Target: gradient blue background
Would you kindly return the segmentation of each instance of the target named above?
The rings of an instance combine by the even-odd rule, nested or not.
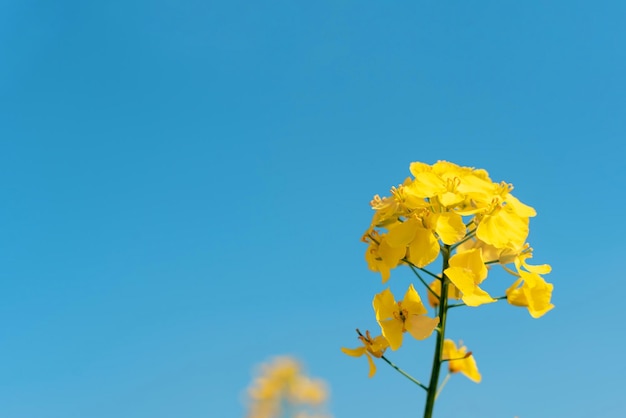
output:
[[[7,0],[0,2],[0,416],[8,418],[243,417],[245,392],[255,364],[282,353],[301,357],[311,375],[328,380],[332,393],[330,408],[335,417],[422,416],[424,393],[382,363],[375,379],[367,379],[367,361],[342,355],[340,346],[357,347],[355,328],[376,330],[370,299],[384,288],[378,275],[367,270],[361,236],[371,220],[370,199],[375,194],[385,194],[408,175],[409,162],[446,160],[487,169],[494,180],[514,183],[515,195],[538,210],[529,235],[537,263],[552,263],[555,309],[539,321],[505,303],[452,312],[448,335],[471,346],[484,378],[480,386],[456,375],[438,400],[436,417],[626,417],[624,395],[624,239],[626,104],[626,3],[619,1],[354,1],[61,1]],[[407,343],[407,349],[388,356],[419,378],[428,379],[433,340]],[[486,287],[500,295],[511,277],[495,270]],[[402,295],[411,277],[400,270],[389,283]]]

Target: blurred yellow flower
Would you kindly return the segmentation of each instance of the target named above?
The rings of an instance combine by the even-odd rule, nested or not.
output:
[[[402,345],[403,333],[408,332],[416,339],[421,340],[430,336],[439,322],[439,318],[431,318],[425,315],[427,311],[412,284],[411,283],[402,301],[396,302],[394,297],[390,290],[386,289],[382,292],[374,296],[373,305],[376,314],[376,318],[381,328],[383,336],[388,340],[391,350],[396,350]]]
[[[277,357],[270,362],[261,365],[258,375],[253,381],[248,390],[248,411],[247,418],[278,418],[282,416],[283,410],[286,406],[295,413],[309,413],[318,414],[313,416],[322,416],[324,404],[329,396],[325,383],[320,379],[311,379],[303,373],[301,365],[294,359],[290,357]]]
[[[477,368],[476,362],[471,352],[467,352],[467,348],[462,345],[457,349],[456,345],[453,340],[445,339],[443,347],[442,360],[448,360],[449,373],[461,373],[468,377],[471,380],[477,383],[481,382],[481,376]]]

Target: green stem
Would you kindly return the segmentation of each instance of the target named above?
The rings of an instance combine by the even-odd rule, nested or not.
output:
[[[475,233],[476,229],[473,229],[473,230],[466,234],[466,236],[460,241],[452,245],[451,249],[453,250],[457,248],[460,245],[464,243],[475,236]]]
[[[416,379],[411,376],[403,370],[401,369],[389,360],[384,356],[381,356],[381,359],[388,363],[389,365],[408,379],[422,388],[428,392],[428,388],[421,383]]]
[[[433,273],[423,268],[419,267],[418,267],[406,258],[402,258],[404,259],[400,260],[406,263],[413,269],[418,269],[427,274],[431,276],[436,279],[440,279],[440,277]]]
[[[418,268],[423,272],[424,272],[434,278],[440,280],[441,278],[435,274],[423,268]]]
[[[439,311],[439,331],[437,335],[430,380],[423,418],[432,418],[436,396],[441,366],[441,361],[443,345],[445,334],[446,321],[448,298],[448,286],[449,280],[443,273],[449,266],[450,250],[450,246],[446,245],[442,247],[443,266],[442,264],[442,278]]]
[[[432,289],[427,282],[423,279],[419,273],[418,269],[411,263],[407,260],[403,258],[403,261],[407,262],[407,263],[411,269],[418,278],[431,294],[438,300],[439,300],[439,295],[435,292]]]

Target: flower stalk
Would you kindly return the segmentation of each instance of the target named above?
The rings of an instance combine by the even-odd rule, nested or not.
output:
[[[401,374],[412,382],[419,386],[423,389],[427,391],[429,389],[416,379],[397,366],[384,356],[381,356],[382,361],[383,360],[387,363],[393,368]]]
[[[436,336],[435,352],[434,353],[430,380],[424,412],[424,418],[432,418],[435,402],[437,395],[437,389],[442,361],[443,344],[445,337],[445,332],[448,304],[448,287],[449,281],[446,276],[442,273],[440,299],[438,316],[439,318],[439,331]],[[449,245],[442,246],[442,257],[443,259],[442,272],[449,267],[450,249]]]

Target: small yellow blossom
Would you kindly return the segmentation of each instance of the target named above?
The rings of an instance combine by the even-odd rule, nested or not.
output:
[[[522,203],[509,193],[503,201],[495,199],[490,209],[481,216],[478,225],[476,232],[476,236],[481,240],[499,249],[503,249],[507,248],[512,249],[521,248],[525,242],[529,231],[529,217],[535,216],[536,213],[534,209]]]
[[[519,270],[520,277],[510,288],[506,290],[507,302],[515,306],[527,307],[530,314],[533,318],[539,318],[555,307],[550,301],[553,288],[553,284],[547,283],[539,274]]]
[[[547,264],[539,265],[529,265],[527,262],[528,259],[532,258],[533,249],[528,245],[530,244],[525,244],[522,250],[518,253],[514,259],[514,263],[518,272],[525,270],[532,273],[541,274],[547,274],[551,272],[551,266]]]
[[[430,263],[436,259],[439,253],[440,247],[438,242],[432,231],[424,227],[422,220],[418,216],[413,216],[405,221],[389,227],[387,238],[389,245],[395,248],[400,248],[407,253],[407,257],[410,262],[418,267],[422,267]]]
[[[467,348],[461,344],[458,350],[453,340],[446,339],[444,342],[442,356],[442,360],[448,360],[449,373],[462,373],[471,380],[477,383],[481,382],[481,376],[477,368],[476,362],[471,352],[467,352]]]
[[[496,300],[478,286],[487,276],[487,269],[483,261],[481,249],[472,249],[455,254],[450,259],[448,268],[444,270],[445,274],[455,286],[462,294],[462,299],[465,304],[469,306],[478,306],[482,304],[494,302]]]
[[[389,344],[385,337],[381,335],[372,338],[368,330],[365,336],[359,335],[359,339],[363,344],[364,346],[353,349],[345,348],[341,348],[342,352],[353,357],[359,357],[363,355],[366,355],[369,365],[369,376],[370,378],[374,376],[376,372],[376,367],[372,357],[379,358],[383,356],[385,351]]]
[[[406,253],[406,247],[394,247],[390,245],[385,234],[381,235],[375,230],[369,230],[363,237],[363,241],[369,243],[365,256],[369,268],[373,271],[381,273],[383,283],[386,283],[390,276],[390,271],[398,265]]]
[[[392,197],[381,197],[377,194],[370,203],[371,207],[376,211],[372,220],[371,227],[385,227],[398,222],[398,218],[407,216],[416,210],[426,208],[430,205],[423,198],[417,197],[413,194],[409,192],[407,187],[414,181],[407,177],[403,185],[391,188]]]
[[[432,167],[426,164],[417,162],[411,163],[410,170],[415,179],[409,187],[410,192],[420,197],[428,199],[432,202],[436,202],[445,208],[452,208],[461,204],[467,199],[467,190],[464,190],[462,186],[466,177],[474,176],[473,169],[466,167],[461,167],[453,163],[442,161],[438,161]]]
[[[415,339],[422,340],[430,336],[439,322],[439,318],[431,318],[425,315],[427,311],[412,284],[411,283],[402,301],[396,302],[394,297],[390,290],[386,289],[382,292],[374,296],[373,305],[376,314],[376,318],[381,328],[383,336],[388,340],[391,350],[396,350],[402,345],[403,333],[408,331]]]

